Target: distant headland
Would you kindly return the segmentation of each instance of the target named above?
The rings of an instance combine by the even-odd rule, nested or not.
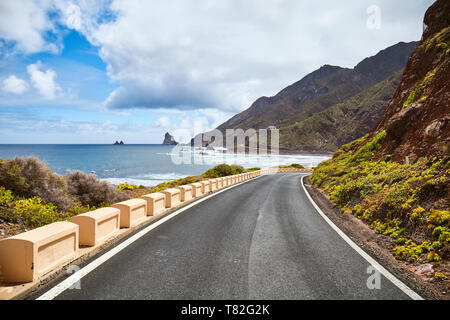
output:
[[[120,141],[114,141],[116,142],[112,145],[124,145],[124,142],[122,141],[118,142]]]

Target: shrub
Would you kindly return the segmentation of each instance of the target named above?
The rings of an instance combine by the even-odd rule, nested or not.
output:
[[[413,224],[416,225],[420,225],[425,223],[427,218],[427,212],[421,207],[419,207],[415,209],[411,215],[410,219]]]
[[[167,182],[164,182],[159,184],[151,190],[152,193],[159,192],[169,188],[174,188],[180,186],[198,182],[203,180],[203,179],[195,177],[189,176],[188,177],[175,180]]]
[[[8,206],[13,202],[14,198],[14,197],[11,191],[6,189],[2,187],[0,187],[0,205]]]
[[[291,164],[291,166],[290,167],[298,169],[305,169],[305,167],[299,164]]]
[[[435,273],[434,276],[436,279],[444,280],[448,278],[444,275],[446,274],[440,273]]]
[[[204,177],[211,178],[216,178],[228,176],[238,174],[246,172],[245,171],[244,167],[238,165],[234,165],[220,164],[213,168],[206,171],[203,175]]]
[[[253,168],[246,169],[246,172],[250,172],[257,171],[261,170],[261,168],[257,167]]]
[[[60,220],[60,216],[56,206],[50,203],[46,205],[43,200],[37,197],[32,198],[23,200],[19,200],[14,203],[14,213],[21,222],[27,227],[35,228],[38,227],[55,222]]]
[[[145,186],[143,186],[131,185],[127,183],[124,183],[117,186],[115,187],[118,189],[122,191],[126,190],[130,190],[145,189]]]
[[[449,222],[450,216],[450,211],[445,211],[433,210],[434,209],[430,210],[429,222],[434,225],[438,226],[442,226],[447,224]]]
[[[80,171],[69,172],[65,177],[69,192],[73,196],[84,205],[99,207],[107,205],[116,202],[120,202],[131,198],[125,193],[117,189],[111,184],[105,181],[100,181],[94,174],[87,174]]]
[[[41,161],[34,157],[27,158],[17,158],[10,160],[0,162],[0,185],[13,192],[15,195],[29,198],[36,196],[54,204],[63,211],[74,204],[68,195],[66,185],[63,177],[55,173]]]
[[[441,260],[440,256],[437,253],[433,252],[429,252],[427,256],[427,260],[430,262],[437,262]]]
[[[386,131],[382,131],[371,141],[358,150],[353,156],[349,158],[348,163],[351,164],[357,163],[362,161],[366,161],[370,160],[381,147],[381,146],[385,139],[387,135]]]
[[[355,196],[359,196],[360,192],[366,187],[363,183],[355,181],[349,181],[348,183],[344,183],[336,187],[333,192],[330,193],[330,198],[337,204],[341,206],[345,205],[351,198]]]

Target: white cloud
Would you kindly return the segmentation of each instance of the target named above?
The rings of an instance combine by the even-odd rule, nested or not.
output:
[[[383,13],[382,30],[376,34],[366,28],[367,16],[366,9],[373,1],[348,1],[344,5],[335,1],[259,0],[234,0],[220,1],[198,0],[173,0],[169,2],[113,0],[110,7],[117,19],[98,24],[91,23],[89,27],[81,27],[90,41],[100,46],[100,56],[108,65],[108,73],[112,79],[120,83],[120,87],[111,93],[105,103],[107,107],[115,109],[139,108],[174,108],[183,110],[212,108],[230,112],[239,112],[260,96],[275,94],[284,87],[326,63],[352,67],[364,58],[400,41],[419,40],[421,33],[423,13],[433,0],[422,0],[413,5],[407,0],[393,2],[380,0],[379,5]],[[81,8],[82,15],[90,11],[86,8]]]
[[[54,25],[49,19],[47,14],[51,7],[51,1],[17,0],[0,0],[0,38],[9,41],[13,41],[16,45],[16,49],[25,53],[35,53],[45,51],[55,53],[59,51],[58,44],[47,42],[44,38],[45,33],[54,29]]]
[[[233,0],[221,1],[199,0],[146,1],[130,0],[103,0],[94,2],[85,0],[0,0],[0,39],[14,42],[18,50],[28,53],[44,51],[57,52],[61,47],[61,42],[48,40],[47,33],[60,34],[60,25],[79,31],[93,44],[100,48],[100,56],[107,64],[108,76],[120,85],[105,101],[105,106],[111,109],[141,108],[190,110],[195,109],[210,109],[233,113],[241,111],[262,95],[273,95],[283,88],[326,63],[348,67],[352,67],[364,58],[400,41],[418,40],[421,34],[423,13],[434,0],[400,1],[380,0],[376,2],[382,13],[381,29],[375,32],[367,28],[367,9],[374,0],[349,0],[344,4],[330,0],[317,1],[313,0]],[[59,90],[55,82],[56,74],[53,70],[41,71],[35,67],[36,76],[32,83],[45,98],[53,99]]]
[[[167,128],[171,123],[170,118],[166,116],[163,116],[159,118],[156,123],[157,126],[163,128]]]
[[[72,29],[79,30],[81,29],[81,12],[80,8],[76,5],[72,4],[69,4],[65,11],[66,17],[66,26]]]
[[[38,91],[41,96],[48,100],[52,100],[56,98],[62,91],[61,87],[56,83],[57,74],[54,70],[50,69],[43,71],[39,70],[43,67],[39,60],[37,63],[29,65],[27,68],[27,71],[30,76],[30,80],[32,84]]]
[[[2,90],[9,93],[17,94],[21,94],[25,93],[28,89],[28,84],[25,80],[18,78],[14,75],[12,75],[5,79],[4,78],[3,83]]]

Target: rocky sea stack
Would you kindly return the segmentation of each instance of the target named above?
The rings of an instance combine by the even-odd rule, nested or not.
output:
[[[179,144],[175,141],[174,137],[167,132],[166,132],[164,140],[162,144],[165,145],[175,145]]]

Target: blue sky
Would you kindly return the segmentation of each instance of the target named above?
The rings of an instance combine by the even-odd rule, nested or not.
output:
[[[204,0],[141,1],[127,0],[101,0],[96,2],[61,0],[0,0],[0,143],[109,143],[120,140],[130,143],[160,143],[166,131],[185,139],[196,133],[214,128],[233,115],[249,107],[252,102],[262,95],[270,96],[324,64],[352,67],[364,58],[400,41],[420,40],[423,15],[433,0],[372,1],[358,0],[348,1],[344,7],[335,1],[257,0],[242,1],[230,0],[215,2]],[[377,24],[370,24],[375,16]]]

